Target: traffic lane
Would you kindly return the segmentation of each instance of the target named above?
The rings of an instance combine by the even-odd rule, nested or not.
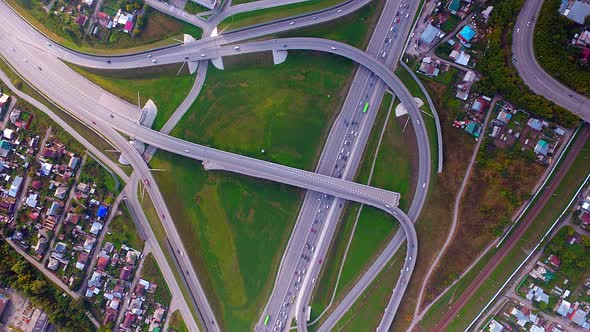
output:
[[[559,105],[577,114],[586,121],[590,121],[590,104],[587,98],[569,89],[544,71],[537,62],[533,52],[533,46],[534,28],[538,14],[542,5],[542,1],[528,0],[525,3],[517,19],[513,35],[513,41],[512,48],[515,61],[515,66],[523,80],[531,90],[538,94],[542,95]]]

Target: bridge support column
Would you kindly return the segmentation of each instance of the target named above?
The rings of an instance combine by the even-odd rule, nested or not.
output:
[[[288,53],[287,51],[279,50],[274,50],[272,51],[273,57],[273,61],[275,65],[277,65],[286,61]]]
[[[224,70],[224,67],[223,62],[221,57],[219,58],[217,58],[211,59],[211,63],[217,68],[221,70]]]

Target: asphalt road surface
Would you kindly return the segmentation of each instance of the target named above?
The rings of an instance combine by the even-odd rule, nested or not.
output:
[[[563,85],[544,71],[537,62],[534,53],[533,46],[534,28],[537,17],[543,2],[542,0],[527,0],[519,13],[513,33],[512,54],[513,52],[513,62],[524,82],[532,91],[546,98],[578,115],[586,122],[590,122],[590,103],[589,99],[569,89]]]

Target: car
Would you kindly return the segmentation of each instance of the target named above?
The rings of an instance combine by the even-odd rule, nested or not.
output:
[[[392,27],[391,26],[389,31],[391,31],[389,32],[393,31],[394,28]]]
[[[187,56],[183,59],[188,60],[190,58]]]
[[[406,272],[410,271],[409,270],[409,267],[406,267]]]
[[[163,219],[165,219],[165,215],[162,213],[161,215]]]
[[[423,183],[422,188],[425,188],[426,187],[426,183]]]
[[[157,63],[157,61],[158,60],[154,59],[150,62],[155,63]]]
[[[148,53],[147,58],[151,58],[152,56],[153,55],[149,54]]]
[[[95,125],[96,125],[96,122],[94,121],[91,122]]]
[[[201,57],[205,57],[207,55],[203,53],[200,54]]]
[[[289,25],[293,25],[296,23],[293,21],[289,23]]]
[[[316,230],[315,228],[311,228],[310,230],[313,234],[314,232],[315,234]]]
[[[239,46],[235,46],[234,49],[234,50],[238,50],[241,48]]]
[[[316,18],[315,16],[311,19],[316,20],[317,20],[317,16]]]
[[[191,152],[187,149],[183,150],[187,153]]]
[[[518,33],[520,29],[521,28],[517,28],[516,32]]]
[[[342,9],[340,9],[336,12],[339,13],[343,12],[342,11]]]
[[[531,22],[529,22],[531,21],[527,22],[526,26],[529,27]]]
[[[407,13],[405,17],[406,18],[410,17],[409,16],[409,13]]]
[[[316,279],[314,278],[312,278],[312,284],[314,284]]]
[[[381,55],[382,58],[386,58],[385,57],[387,53],[386,51],[383,51]]]
[[[286,48],[287,46],[287,44],[285,44],[284,43],[283,48]]]
[[[336,48],[335,47],[331,47],[331,50],[336,50]]]

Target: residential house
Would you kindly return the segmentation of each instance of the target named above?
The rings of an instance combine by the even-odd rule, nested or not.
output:
[[[11,197],[16,198],[16,197],[20,191],[23,179],[24,178],[20,176],[16,176],[13,181],[10,187],[8,194]]]
[[[54,194],[55,197],[62,200],[65,199],[68,189],[67,187],[63,186],[58,186]]]
[[[75,266],[76,266],[76,268],[80,270],[84,270],[84,269],[89,257],[87,253],[85,252],[80,252]]]

